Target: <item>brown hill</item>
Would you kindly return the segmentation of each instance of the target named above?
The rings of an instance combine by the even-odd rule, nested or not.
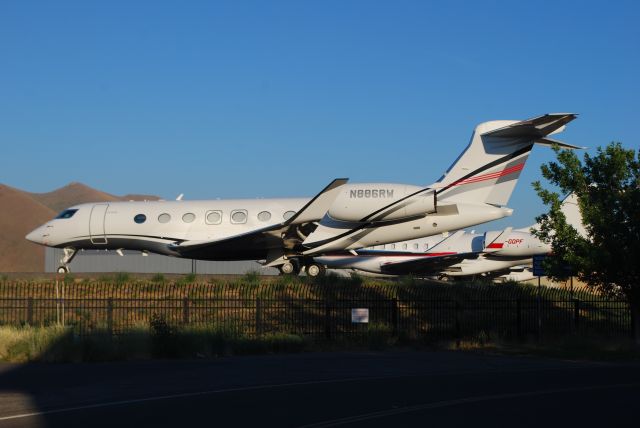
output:
[[[121,197],[97,190],[80,183],[74,182],[59,189],[46,193],[31,193],[0,184],[0,272],[42,272],[44,268],[44,247],[31,243],[24,238],[26,234],[54,217],[59,212],[68,207],[82,203],[93,202],[104,202],[134,200],[158,200],[158,197],[150,195],[128,195]]]
[[[44,247],[31,243],[24,238],[26,234],[55,216],[55,212],[29,196],[26,192],[4,185],[0,184],[0,272],[42,272],[44,267]]]

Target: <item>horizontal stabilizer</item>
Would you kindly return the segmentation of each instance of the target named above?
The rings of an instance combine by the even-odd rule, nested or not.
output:
[[[487,136],[509,138],[522,138],[526,137],[533,138],[542,138],[555,133],[561,132],[566,124],[575,119],[578,115],[569,113],[563,113],[559,114],[548,114],[534,118],[517,122],[482,134],[483,136]]]
[[[537,144],[549,146],[557,145],[558,146],[565,149],[574,149],[572,150],[581,149],[586,149],[586,147],[572,145],[561,141],[549,138],[542,138],[534,142]]]

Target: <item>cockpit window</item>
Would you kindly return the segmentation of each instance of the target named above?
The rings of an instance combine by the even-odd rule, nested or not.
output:
[[[54,219],[67,219],[73,217],[73,215],[79,210],[77,209],[68,209],[63,211]]]

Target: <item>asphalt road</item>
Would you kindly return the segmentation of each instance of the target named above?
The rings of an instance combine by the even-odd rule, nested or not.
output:
[[[372,352],[366,353],[327,353],[226,358],[208,361],[167,361],[83,364],[0,364],[0,427],[112,427],[241,426],[314,427],[344,426],[357,427],[402,426],[510,426],[524,427],[575,426],[635,426],[640,424],[637,410],[640,399],[640,363],[590,363],[454,352]]]

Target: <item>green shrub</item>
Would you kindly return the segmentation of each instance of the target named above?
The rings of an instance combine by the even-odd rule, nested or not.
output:
[[[178,285],[183,285],[190,284],[196,282],[197,277],[195,273],[190,273],[185,275],[176,281],[177,286]]]
[[[130,277],[129,273],[123,272],[117,272],[114,279],[116,284],[120,285],[123,284],[127,283],[130,281]]]
[[[156,273],[151,279],[152,282],[155,283],[159,283],[163,284],[165,281],[165,276],[161,273]]]
[[[250,271],[245,274],[243,280],[244,283],[252,286],[256,286],[260,284],[260,276],[259,272],[255,271]]]

